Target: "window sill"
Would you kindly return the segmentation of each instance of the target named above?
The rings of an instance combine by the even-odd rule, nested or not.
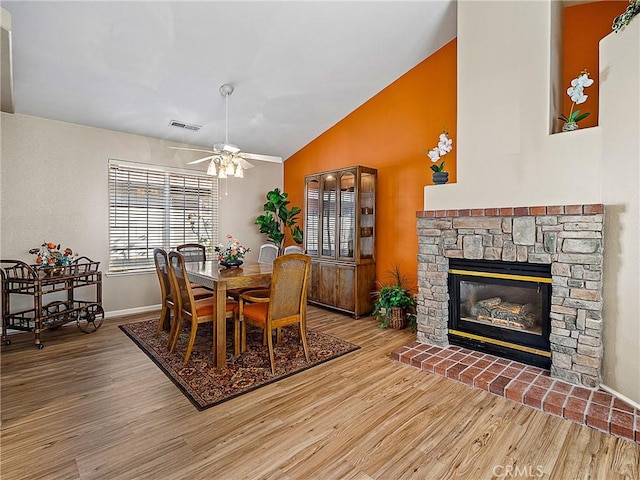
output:
[[[108,277],[112,277],[126,276],[139,275],[156,274],[155,269],[147,269],[143,270],[121,271],[111,271],[104,273]]]

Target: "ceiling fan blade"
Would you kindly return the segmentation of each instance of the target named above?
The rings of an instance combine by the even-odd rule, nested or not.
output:
[[[189,164],[197,164],[205,161],[210,160],[214,158],[214,154],[210,156],[205,157],[189,162],[187,163]]]
[[[247,161],[243,158],[240,156],[238,156],[238,159],[239,163],[243,170],[248,170],[246,169],[254,168],[254,165]]]
[[[248,153],[242,152],[237,155],[245,159],[270,162],[278,163],[282,163],[283,161],[282,157],[260,154]]]
[[[208,153],[217,153],[211,150],[197,149],[193,148],[181,147],[167,147],[170,149],[180,150],[191,151],[201,152]]]

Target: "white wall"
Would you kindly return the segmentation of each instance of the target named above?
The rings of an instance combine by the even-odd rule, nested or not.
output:
[[[623,32],[610,34],[600,42],[600,98],[599,119],[603,138],[602,161],[603,166],[602,187],[603,202],[606,206],[604,243],[605,253],[604,288],[603,297],[604,383],[640,404],[640,52],[640,18],[636,17]]]
[[[550,135],[549,120],[562,112],[549,112],[549,106],[558,102],[550,88],[555,78],[551,70],[557,67],[558,20],[557,1],[531,2],[458,1],[458,110],[457,167],[458,183],[424,187],[424,210],[605,203],[604,342],[603,384],[640,404],[640,288],[639,279],[640,209],[638,193],[640,186],[640,36],[638,32],[640,21],[636,18],[623,33],[609,35],[602,43],[600,65],[600,123],[598,127]]]
[[[196,158],[198,154],[167,149],[174,144],[151,138],[110,131],[17,114],[1,114],[0,169],[0,257],[32,262],[35,258],[27,252],[45,241],[57,242],[99,262],[104,273],[108,268],[108,158],[184,168],[187,162]],[[253,162],[256,168],[245,171],[245,179],[227,179],[228,195],[224,195],[226,185],[221,181],[220,239],[229,232],[254,249],[248,258],[257,258],[258,246],[266,241],[252,222],[261,212],[267,190],[283,186],[283,164]],[[159,287],[155,273],[147,274],[103,276],[103,306],[107,312],[160,304]]]

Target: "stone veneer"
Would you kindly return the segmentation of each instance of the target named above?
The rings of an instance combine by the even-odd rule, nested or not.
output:
[[[551,264],[552,282],[550,349],[552,353],[551,375],[576,384],[594,388],[600,385],[603,349],[602,338],[602,287],[604,206],[600,204],[579,205],[495,208],[462,210],[441,210],[417,212],[417,224],[419,241],[417,315],[418,341],[439,346],[449,345],[447,336],[449,309],[448,278],[449,258],[479,259]]]

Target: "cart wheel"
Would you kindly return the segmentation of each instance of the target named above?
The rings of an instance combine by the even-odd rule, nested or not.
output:
[[[86,333],[93,333],[102,325],[104,318],[104,311],[100,304],[96,303],[93,303],[88,305],[80,311],[77,320],[77,324],[80,330]]]
[[[44,344],[40,343],[38,344],[36,344],[37,349],[42,349],[44,348]]]
[[[11,344],[11,340],[7,339],[5,341],[4,339],[4,343],[5,345],[9,345]]]
[[[49,330],[55,330],[59,328],[67,321],[68,313],[68,307],[66,303],[61,301],[57,301],[49,304],[43,307],[43,316],[47,316],[50,317],[42,324]]]

